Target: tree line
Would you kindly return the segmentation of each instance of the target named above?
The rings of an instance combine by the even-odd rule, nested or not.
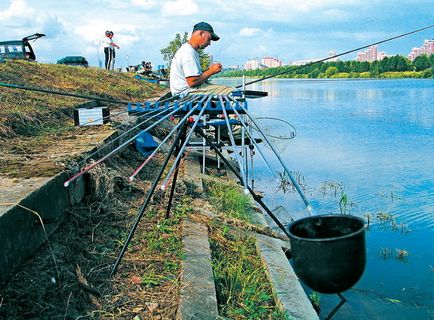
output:
[[[262,69],[250,70],[227,70],[218,75],[221,77],[239,77],[244,75],[250,77],[261,77],[274,75],[278,78],[404,78],[432,78],[434,73],[434,53],[429,56],[425,55],[421,55],[412,61],[400,55],[385,57],[382,61],[366,62],[359,62],[354,60],[348,61],[335,61],[316,63],[305,66],[286,66]],[[286,74],[279,75],[281,72]]]
[[[188,33],[184,32],[183,36],[179,33],[176,34],[174,39],[170,41],[167,47],[161,49],[160,51],[163,56],[163,59],[166,63],[169,70],[171,65],[172,60],[175,55],[177,51],[182,45],[188,41]],[[209,54],[205,53],[203,49],[199,49],[198,52],[201,66],[202,70],[206,70],[209,66],[211,62],[211,58]]]

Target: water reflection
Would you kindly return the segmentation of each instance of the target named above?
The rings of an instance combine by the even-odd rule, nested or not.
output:
[[[325,81],[269,80],[255,85],[251,89],[271,92],[270,97],[249,101],[251,112],[259,116],[273,116],[291,122],[297,129],[297,137],[289,142],[289,146],[281,156],[291,170],[303,173],[305,184],[305,193],[317,213],[341,213],[339,203],[343,193],[348,198],[346,212],[370,219],[370,227],[367,236],[368,264],[364,275],[354,289],[344,293],[352,302],[344,306],[333,319],[363,319],[370,318],[393,319],[428,319],[434,315],[434,159],[434,114],[433,110],[434,80],[391,80]],[[277,192],[278,181],[270,176],[264,165],[257,161],[256,177],[258,188],[266,193],[266,202],[273,208],[283,206],[289,214],[280,213],[282,220],[298,219],[306,215],[303,204],[295,193]],[[389,249],[395,254],[396,250],[404,250],[409,253],[406,260],[384,259],[379,253],[383,249]],[[335,303],[334,298],[325,295],[322,301],[324,309],[332,309]],[[273,167],[281,169],[269,150],[264,150]],[[390,214],[391,218],[387,223],[381,220],[381,213]],[[342,187],[333,190],[337,184]]]

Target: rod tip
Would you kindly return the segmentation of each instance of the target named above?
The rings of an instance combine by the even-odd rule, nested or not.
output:
[[[71,182],[68,181],[64,182],[64,187],[68,187],[70,183]]]
[[[135,177],[134,176],[130,176],[128,179],[130,182],[135,180]]]
[[[160,191],[165,191],[166,189],[166,185],[162,185],[160,189],[162,190]]]
[[[250,193],[248,189],[246,187],[244,190],[244,194],[247,195]]]

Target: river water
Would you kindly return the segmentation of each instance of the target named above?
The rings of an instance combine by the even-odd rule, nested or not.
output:
[[[275,142],[286,164],[298,178],[316,214],[341,213],[360,216],[370,223],[366,233],[367,251],[367,265],[361,280],[343,295],[349,300],[332,319],[434,319],[434,80],[269,80],[249,86],[251,90],[268,91],[269,97],[249,101],[249,109],[256,117],[273,117],[287,121],[295,127],[297,134],[295,139]],[[304,217],[306,213],[303,203],[295,192],[279,190],[279,179],[272,175],[260,158],[255,159],[255,188],[265,193],[265,201],[270,208],[274,208],[283,222]],[[321,317],[326,316],[340,300],[336,295],[320,294]],[[262,120],[263,125],[286,136],[288,127],[272,120]],[[272,167],[283,171],[270,150],[262,148]],[[217,80],[229,85],[240,84],[240,80]],[[340,200],[346,197],[346,204]],[[286,208],[286,213],[278,208]]]

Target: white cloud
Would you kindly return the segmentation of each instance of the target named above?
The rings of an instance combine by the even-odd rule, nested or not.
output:
[[[173,1],[168,1],[164,4],[162,10],[164,15],[165,14],[171,16],[186,16],[194,14],[198,12],[199,12],[199,8],[197,4],[196,4],[194,0],[175,0]]]
[[[25,17],[30,15],[33,16],[35,12],[35,10],[29,7],[25,0],[11,0],[10,5],[6,10],[3,10],[0,14],[0,21],[4,21],[11,18],[21,17]]]
[[[83,24],[79,26],[74,29],[74,33],[80,38],[86,41],[91,42],[95,41],[95,39],[103,39],[104,35],[104,32],[108,29],[107,26],[107,22],[103,20],[94,20],[87,23],[88,24]]]
[[[65,27],[66,23],[59,17],[44,10],[38,10],[33,8],[24,0],[11,0],[9,7],[4,10],[0,13],[0,28],[4,29],[9,28],[7,35],[9,39],[16,38],[20,38],[36,32],[43,33],[52,38],[65,33]]]
[[[106,29],[115,31],[115,42],[121,46],[116,64],[123,64],[127,53],[131,63],[147,60],[158,63],[162,61],[160,50],[172,40],[175,33],[189,31],[196,22],[201,20],[210,22],[222,40],[205,49],[225,64],[243,63],[249,56],[273,55],[287,61],[326,56],[331,49],[339,52],[384,38],[429,23],[432,18],[426,8],[434,0],[408,0],[407,5],[391,0],[378,1],[365,0],[322,0],[297,1],[291,0],[275,0],[268,2],[261,0],[243,0],[234,2],[229,0],[101,0],[86,2],[86,10],[77,6],[76,1],[32,0],[0,0],[0,40],[18,39],[35,32],[45,33],[47,37],[32,43],[39,61],[56,61],[63,56],[78,53],[85,55],[91,63],[96,64],[95,40],[103,38]],[[427,34],[420,33],[421,40],[414,38],[394,42],[393,50],[382,44],[380,49],[389,53],[408,53],[412,47],[420,45]],[[409,2],[413,10],[406,10]]]
[[[252,37],[256,34],[262,30],[258,28],[243,27],[239,32],[240,35],[246,37]]]
[[[139,36],[137,35],[138,31],[136,26],[128,24],[118,23],[110,23],[109,29],[107,26],[107,21],[103,20],[92,20],[86,24],[82,24],[74,29],[74,33],[81,39],[85,41],[93,43],[97,39],[104,39],[104,32],[108,29],[115,33],[114,42],[116,43],[122,39],[122,42],[130,44],[138,40]]]
[[[156,0],[131,0],[131,4],[134,6],[139,7],[146,9],[150,9],[155,7],[158,3]]]
[[[263,45],[258,46],[260,47],[255,48],[254,52],[257,54],[264,54],[268,52],[269,51],[267,47]]]

